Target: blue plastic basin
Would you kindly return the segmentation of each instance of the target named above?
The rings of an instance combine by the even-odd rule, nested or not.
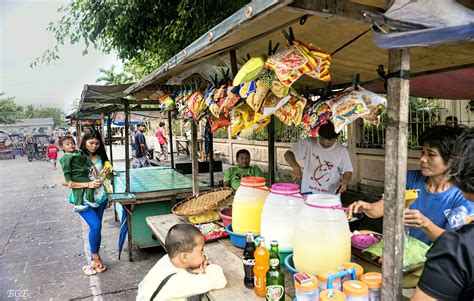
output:
[[[232,231],[232,224],[230,224],[225,227],[226,232],[230,233],[229,234],[230,239],[233,245],[239,248],[243,249],[245,248],[246,240],[246,234],[239,234]],[[258,236],[259,235],[255,235],[254,238],[257,238]]]

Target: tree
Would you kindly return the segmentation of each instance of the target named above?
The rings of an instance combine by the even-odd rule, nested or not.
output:
[[[15,97],[6,97],[5,98],[4,93],[0,93],[0,124],[13,124],[17,122],[22,116],[23,112],[23,108],[15,103]]]
[[[113,85],[120,84],[129,83],[133,81],[133,77],[130,75],[124,72],[116,72],[115,70],[116,66],[112,65],[110,69],[102,69],[102,67],[99,71],[104,75],[96,79],[96,83],[100,83],[103,82],[103,84],[108,85]]]
[[[57,23],[50,23],[47,29],[53,33],[58,44],[33,61],[32,66],[53,61],[59,58],[59,47],[65,43],[76,44],[82,40],[86,45],[83,53],[87,53],[88,48],[92,46],[106,53],[115,51],[120,59],[128,61],[128,70],[132,70],[141,75],[155,69],[164,62],[218,23],[250,1],[242,0],[229,1],[221,0],[177,0],[173,1],[157,0],[123,0],[107,1],[85,0],[73,0],[67,5],[60,8],[58,12],[62,15]]]
[[[64,116],[65,115],[63,111],[62,110],[58,108],[44,107],[40,106],[33,109],[33,111],[32,115],[27,117],[28,118],[52,118],[54,122],[54,126],[62,126],[66,124]],[[31,106],[32,107],[31,105],[27,106],[27,107]]]

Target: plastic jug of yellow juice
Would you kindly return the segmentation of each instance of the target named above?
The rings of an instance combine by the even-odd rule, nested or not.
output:
[[[269,193],[269,191],[265,184],[265,178],[261,177],[246,177],[241,179],[241,186],[237,189],[232,206],[232,231],[239,234],[245,234],[252,231],[255,234],[260,234],[261,215],[264,202]]]
[[[349,229],[349,225],[344,211],[336,208],[342,206],[339,197],[335,195],[323,194],[309,195],[298,217],[298,221],[295,229],[293,261],[297,270],[312,274],[319,274],[320,271],[327,270],[336,270],[344,263],[350,261],[351,251],[351,233]]]

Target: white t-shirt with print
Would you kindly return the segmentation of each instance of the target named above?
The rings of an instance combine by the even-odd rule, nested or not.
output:
[[[342,176],[345,172],[352,172],[353,169],[347,148],[337,142],[329,148],[323,148],[319,143],[318,138],[307,138],[293,145],[291,149],[297,161],[304,161],[301,192],[312,192],[313,194],[330,193],[335,193],[336,187]]]

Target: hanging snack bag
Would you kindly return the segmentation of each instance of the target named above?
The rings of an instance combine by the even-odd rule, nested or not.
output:
[[[286,48],[282,51],[275,54],[270,57],[265,64],[265,68],[272,68],[275,72],[282,84],[289,87],[302,75],[316,68],[317,64],[305,46],[304,48],[299,42],[295,40],[293,45]]]
[[[311,77],[322,81],[329,82],[331,81],[329,70],[331,59],[329,52],[322,50],[316,46],[310,43],[306,45],[298,41],[303,46],[307,48],[310,54],[317,63],[317,67],[305,74]]]
[[[384,97],[380,96],[377,94],[363,88],[359,86],[359,92],[366,106],[370,111],[367,115],[363,117],[364,120],[374,125],[379,125],[379,120],[378,116],[386,109],[386,105],[387,101]]]
[[[217,118],[213,116],[212,115],[209,119],[209,121],[211,125],[211,131],[212,133],[216,132],[219,128],[228,126],[232,125],[232,123],[229,116],[226,117],[224,116],[220,118]]]
[[[236,87],[229,86],[227,89],[226,95],[221,101],[219,104],[221,111],[226,115],[228,115],[230,110],[239,102],[241,98],[240,98],[239,94],[240,86],[236,86]]]
[[[256,79],[263,70],[264,69],[265,61],[262,57],[253,57],[248,60],[240,69],[235,77],[233,81],[233,86],[237,86],[249,81]]]
[[[291,97],[291,99],[273,114],[286,125],[288,126],[292,124],[296,125],[300,124],[302,117],[304,108],[306,104],[306,99],[304,98]]]
[[[262,80],[257,80],[256,82],[256,86],[255,93],[249,94],[247,98],[246,97],[246,102],[256,113],[259,110],[265,98],[269,91],[270,90],[268,86],[264,84]]]
[[[302,121],[305,127],[312,137],[316,137],[320,126],[326,123],[332,117],[332,113],[330,108],[326,101],[319,101],[310,107],[306,113],[305,111]]]
[[[189,97],[188,102],[188,106],[191,117],[195,120],[199,120],[206,107],[206,105],[204,100],[204,96],[200,91],[196,91]]]
[[[351,123],[360,117],[364,117],[366,115],[370,113],[365,104],[362,98],[362,94],[357,90],[351,87],[345,90],[335,97],[331,99],[328,103],[331,109],[333,115],[332,120],[335,128],[335,132],[338,133],[347,125]]]
[[[288,95],[282,98],[277,97],[277,96],[272,93],[268,93],[263,103],[262,107],[260,111],[263,116],[267,117],[273,114],[290,100],[292,96],[288,94]]]
[[[209,88],[206,93],[205,100],[205,102],[211,113],[214,117],[219,118],[221,111],[220,107],[218,105],[215,101],[213,96],[218,90],[214,88]]]

